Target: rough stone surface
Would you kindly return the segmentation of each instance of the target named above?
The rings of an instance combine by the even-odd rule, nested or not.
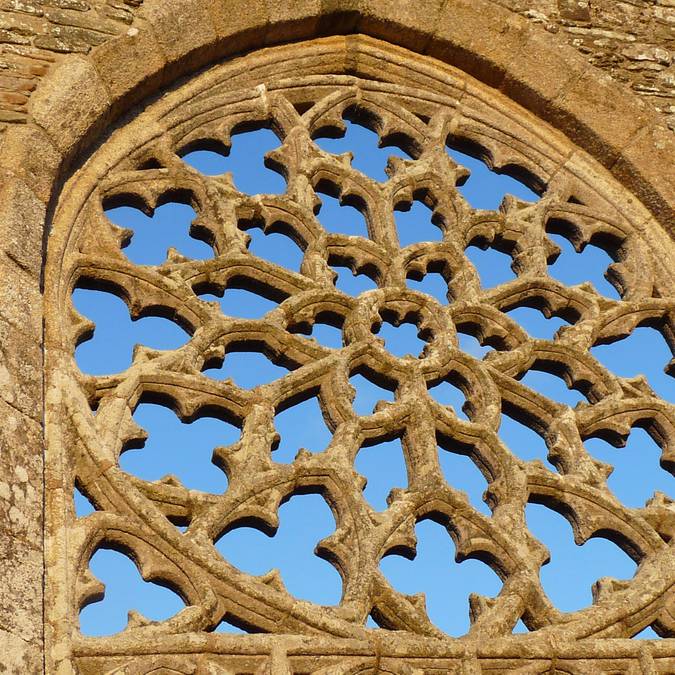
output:
[[[675,350],[675,226],[673,0],[454,0],[396,3],[365,0],[44,0],[0,0],[0,592],[0,673],[92,674],[201,673],[347,674],[516,673],[675,673],[675,505],[660,493],[637,510],[620,504],[605,485],[610,467],[589,457],[581,440],[598,435],[620,446],[633,426],[644,427],[661,448],[663,469],[675,469],[675,410],[640,379],[622,379],[600,367],[589,347],[623,338],[642,324],[658,330]],[[226,566],[212,544],[222,531],[245,521],[273,531],[282,500],[305,491],[320,492],[335,512],[337,531],[320,544],[320,553],[343,573],[343,596],[338,607],[321,607],[293,598],[276,573],[256,578]],[[399,594],[379,572],[379,559],[388,551],[415,553],[414,524],[429,516],[446,526],[462,556],[477,556],[498,571],[505,585],[497,598],[470,597],[471,630],[459,640],[447,637],[428,620],[423,597]],[[143,439],[130,414],[143,396],[169,404],[186,423],[203,413],[219,415],[241,427],[240,442],[213,452],[230,481],[224,496],[190,491],[172,476],[154,483],[131,478],[117,466],[121,449]],[[551,605],[538,578],[547,551],[527,530],[522,507],[530,499],[569,515],[577,541],[608,535],[641,564],[633,580],[599,579],[593,606],[565,615]],[[119,293],[135,317],[159,309],[193,334],[186,347],[165,353],[138,348],[131,369],[110,378],[84,377],[73,364],[74,345],[92,327],[71,308],[70,292],[77,283]],[[89,640],[78,632],[78,610],[102,589],[88,571],[87,559],[102,544],[130,552],[144,577],[178,589],[188,606],[171,619],[157,624],[135,614],[121,635]],[[125,235],[102,214],[106,198],[153,207],[178,193],[199,213],[193,228],[214,247],[213,259],[197,262],[172,252],[160,267],[132,266],[120,247]],[[187,147],[228,146],[232,130],[242,124],[272,125],[282,144],[268,159],[287,177],[288,189],[282,196],[244,196],[227,177],[204,177],[178,158]],[[455,189],[465,171],[445,154],[446,141],[486,158],[492,167],[514,172],[542,194],[535,204],[508,198],[497,211],[475,211]],[[387,182],[374,182],[311,141],[320,129],[340,134],[344,118],[357,120],[408,151],[412,159],[390,161]],[[410,485],[391,493],[387,510],[376,514],[365,501],[352,463],[363,444],[402,437]],[[316,394],[335,439],[320,455],[301,449],[292,464],[275,463],[275,412]],[[608,270],[622,300],[604,299],[588,284],[566,287],[547,274],[558,252],[546,233],[564,234],[578,249],[597,244],[616,261]],[[291,372],[253,391],[204,377],[201,370],[241,347],[263,352]],[[440,473],[436,447],[468,455],[485,475],[491,517],[479,512]],[[233,285],[272,296],[280,305],[260,321],[233,320],[198,295]],[[369,225],[367,239],[325,232],[315,216],[316,192],[327,190],[360,209]],[[256,226],[292,237],[304,251],[299,273],[273,266],[248,252],[246,230]],[[544,436],[554,470],[515,457],[496,437],[502,411]],[[423,200],[433,214],[441,241],[400,248],[392,208]],[[486,291],[463,251],[472,244],[509,254],[517,279]],[[375,334],[381,321],[415,323],[428,346],[418,358],[394,358]],[[519,381],[529,370],[545,370],[582,392],[588,401],[573,409],[540,396]],[[550,340],[533,340],[505,312],[525,305],[570,322]],[[349,376],[361,372],[397,395],[365,416],[355,414]],[[332,268],[338,264],[371,277],[378,289],[352,298],[336,290]],[[434,402],[427,389],[444,380],[457,385],[466,395],[468,422]],[[448,304],[408,289],[405,279],[440,271],[448,286]],[[342,328],[344,347],[330,350],[305,336],[322,320]],[[458,349],[458,330],[495,349],[482,361]],[[76,519],[72,500],[75,483],[96,506],[96,514]],[[241,637],[212,632],[223,618],[255,632]],[[631,639],[651,625],[664,640]],[[531,633],[511,635],[521,616]],[[382,629],[365,627],[370,614]]]
[[[30,111],[34,122],[47,133],[52,143],[64,155],[70,154],[78,144],[89,139],[104,129],[110,102],[108,89],[103,82],[94,64],[89,60],[77,55],[68,55],[57,64],[50,76],[31,99]]]
[[[42,546],[42,470],[42,430],[39,423],[23,414],[12,405],[2,401],[0,407],[3,422],[0,428],[0,521],[3,525],[0,540],[0,557],[4,582],[0,595],[0,673],[37,673],[42,671],[42,580],[43,569]],[[6,378],[9,365],[4,360],[0,368],[0,379]]]
[[[675,129],[675,7],[670,0],[556,0],[492,0],[497,4],[523,16],[549,34],[557,34],[586,57],[588,62],[608,72],[613,79],[624,84],[646,100],[658,111],[671,129]],[[56,54],[89,52],[93,47],[103,44],[112,36],[126,33],[137,15],[143,0],[28,0],[4,0],[0,5],[0,65],[8,75],[0,80],[0,123],[23,122],[26,118],[26,102],[36,83]],[[278,10],[285,12],[285,2],[269,4],[268,10],[260,0],[230,12],[223,1],[206,3],[206,10],[212,13],[217,24],[237,22],[243,12],[269,12],[271,19]],[[170,53],[189,32],[190,19],[188,14],[183,24],[183,36],[165,36]],[[420,27],[433,22],[434,11],[425,7],[420,18]],[[404,3],[401,12],[419,11],[420,3]],[[307,3],[310,17],[320,3]],[[302,3],[294,2],[295,9]]]

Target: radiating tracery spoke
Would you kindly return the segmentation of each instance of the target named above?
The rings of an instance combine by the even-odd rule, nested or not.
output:
[[[666,479],[675,466],[675,411],[665,395],[674,370],[663,354],[660,379],[640,378],[605,355],[631,335],[654,329],[672,346],[674,311],[671,286],[644,252],[649,248],[624,215],[523,126],[512,135],[503,133],[500,106],[477,105],[474,117],[454,110],[446,94],[427,95],[423,86],[335,75],[325,90],[300,76],[293,87],[273,78],[252,91],[233,76],[165,114],[166,135],[134,145],[104,176],[81,211],[63,274],[61,340],[74,357],[59,364],[69,378],[63,404],[73,422],[69,438],[79,525],[89,538],[83,562],[103,540],[130,554],[141,570],[178,592],[187,606],[161,624],[166,632],[231,631],[361,635],[375,626],[438,637],[564,630],[586,638],[583,625],[604,636],[625,636],[651,625],[663,636],[673,632],[660,598],[639,600],[640,579],[660,579],[664,598],[673,582],[658,572],[675,527],[672,486]],[[592,550],[599,536],[624,550],[628,564],[583,582],[575,603],[561,605],[547,571],[560,564],[537,515],[545,506],[568,519],[576,544]],[[622,445],[635,426],[648,433],[663,474],[651,490],[628,496],[625,478],[612,480],[612,454],[594,443]],[[181,333],[183,340],[153,342],[127,333],[124,354],[103,353],[99,363],[86,346],[104,340],[110,317],[82,294],[95,293],[118,302],[124,322],[153,317]],[[302,541],[303,561],[314,548],[319,568],[294,562],[295,534],[275,549],[279,570],[256,556],[255,547],[285,538],[292,512],[314,541]],[[98,587],[81,563],[74,605],[96,597]],[[302,580],[304,569],[342,582],[328,593]],[[639,620],[627,630],[620,609],[641,603]],[[569,270],[568,256],[594,257],[581,273]],[[195,465],[207,463],[211,480],[195,480]],[[598,264],[615,286],[614,294],[596,276]],[[238,170],[247,152],[255,171]],[[149,257],[138,248],[144,237],[153,246]]]

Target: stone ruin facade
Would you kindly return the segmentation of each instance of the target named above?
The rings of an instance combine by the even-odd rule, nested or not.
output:
[[[600,365],[588,349],[626,337],[638,326],[655,327],[675,350],[675,143],[673,137],[675,5],[671,0],[592,1],[428,0],[417,2],[366,0],[6,0],[1,7],[0,144],[1,176],[0,339],[1,673],[116,674],[566,673],[571,675],[675,673],[675,505],[659,492],[641,508],[626,508],[606,486],[611,467],[590,457],[581,442],[595,435],[620,446],[634,426],[644,427],[662,449],[661,467],[675,470],[675,407],[655,394],[643,378],[621,379]],[[301,492],[319,492],[334,511],[337,531],[316,548],[343,577],[343,597],[334,608],[295,599],[275,574],[254,578],[227,564],[212,545],[221,533],[243,521],[274,532],[280,503]],[[428,620],[423,597],[398,593],[378,570],[381,557],[394,551],[415,555],[414,524],[427,517],[443,524],[456,543],[459,560],[474,557],[492,566],[504,584],[496,598],[470,596],[471,630],[462,638],[449,638]],[[240,442],[214,451],[214,461],[228,473],[229,487],[223,495],[194,492],[173,479],[147,483],[119,469],[119,454],[144,439],[131,414],[142,400],[160,401],[188,421],[208,411],[241,427]],[[612,539],[639,565],[632,580],[599,579],[591,607],[569,614],[558,611],[541,587],[539,572],[549,553],[526,529],[523,507],[542,502],[567,516],[579,544],[596,535]],[[94,328],[71,305],[74,287],[105,289],[124,299],[133,318],[155,314],[171,318],[193,336],[184,347],[169,352],[137,347],[131,368],[111,377],[84,376],[75,365],[74,349]],[[78,611],[103,591],[87,564],[101,545],[123,550],[146,578],[168,585],[185,600],[185,609],[163,623],[132,614],[126,631],[96,639],[79,634]],[[172,252],[160,266],[133,265],[122,250],[131,235],[104,217],[107,206],[130,203],[148,212],[177,195],[198,212],[191,233],[213,246],[213,258],[199,262]],[[180,159],[189,148],[228,147],[232,133],[252,125],[271,127],[282,143],[267,161],[286,177],[283,195],[244,195],[227,176],[205,177]],[[448,138],[488,159],[493,168],[519,177],[542,196],[535,204],[508,197],[497,212],[472,209],[456,191],[466,172],[443,151]],[[411,156],[389,161],[387,182],[377,183],[352,168],[349,158],[324,152],[312,141],[320,131],[340,135],[346,118],[359,121]],[[377,514],[365,501],[353,458],[364,443],[402,437],[410,485],[390,494],[386,511]],[[323,454],[300,451],[292,464],[274,463],[274,412],[316,395],[334,440]],[[589,284],[567,287],[547,274],[559,250],[545,234],[562,233],[580,250],[589,242],[602,247],[616,260],[608,272],[622,300],[604,299]],[[248,345],[290,368],[288,374],[253,391],[203,377],[203,368]],[[439,472],[436,443],[471,457],[488,481],[489,518],[478,511]],[[496,435],[503,409],[543,436],[556,471],[515,457]],[[314,217],[319,186],[365,214],[369,238],[327,233]],[[249,288],[280,303],[261,320],[232,319],[197,295],[230,287]],[[268,263],[246,250],[250,226],[292,238],[305,252],[299,273]],[[442,241],[399,246],[392,209],[423,200],[443,234]],[[464,251],[473,244],[510,254],[517,279],[484,291]],[[415,323],[427,344],[419,358],[393,358],[373,331],[384,321]],[[532,369],[554,373],[589,400],[573,409],[541,396],[518,381]],[[570,321],[552,340],[533,340],[504,312],[524,305]],[[366,417],[354,414],[349,376],[362,371],[397,395]],[[427,395],[430,385],[449,379],[465,392],[469,421],[462,421]],[[338,263],[371,277],[378,288],[354,298],[337,291],[330,265]],[[408,289],[405,280],[439,272],[448,284],[448,304]],[[342,328],[343,348],[332,350],[304,337],[318,320]],[[495,348],[483,361],[459,350],[458,329]],[[95,513],[78,519],[72,503],[75,485],[95,504]],[[249,628],[248,636],[213,633],[223,618]],[[650,625],[661,640],[631,639]],[[511,634],[521,617],[530,633]],[[382,628],[364,625],[370,613]]]

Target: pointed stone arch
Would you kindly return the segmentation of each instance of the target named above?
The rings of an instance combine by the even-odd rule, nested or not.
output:
[[[205,67],[257,49],[333,35],[363,34],[438,60],[457,68],[498,91],[550,125],[591,156],[645,207],[643,229],[659,235],[673,232],[675,205],[672,171],[673,136],[643,102],[585,62],[577,52],[511,12],[487,0],[428,1],[395,8],[394,3],[345,0],[326,2],[242,2],[214,3],[207,0],[146,0],[130,30],[83,55],[66,56],[52,67],[30,99],[28,124],[7,129],[0,141],[5,171],[3,217],[13,235],[11,256],[20,269],[7,268],[6,282],[24,290],[2,305],[3,318],[7,316],[6,361],[11,364],[11,413],[17,412],[17,436],[9,438],[13,446],[26,437],[34,449],[41,449],[41,409],[45,400],[40,378],[44,345],[41,327],[41,278],[44,250],[56,205],[63,199],[62,188],[127,115]],[[34,587],[42,569],[38,545],[26,554],[28,577]],[[653,656],[643,656],[639,648],[625,645],[621,656],[627,663],[639,660],[646,673]],[[13,648],[25,653],[26,664],[38,664],[34,651],[12,640]],[[675,651],[664,645],[654,652],[666,664]],[[348,62],[357,52],[345,51],[345,72],[359,67]],[[587,645],[588,658],[597,659],[603,649]],[[39,462],[31,467],[32,480],[41,481]],[[578,646],[563,648],[558,656],[573,655]],[[24,518],[39,504],[39,500],[26,504]],[[48,484],[46,498],[49,503],[57,488]],[[33,615],[25,620],[36,625],[40,620]],[[32,607],[39,607],[38,590]]]

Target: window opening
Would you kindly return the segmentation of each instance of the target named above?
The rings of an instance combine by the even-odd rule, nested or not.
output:
[[[585,246],[582,251],[577,252],[569,240],[561,235],[548,233],[549,238],[560,248],[561,252],[555,261],[549,267],[549,274],[556,279],[567,285],[577,285],[587,282],[591,283],[600,294],[613,299],[619,300],[621,296],[615,287],[604,277],[608,266],[614,262],[610,256],[601,248],[590,244]]]
[[[490,289],[515,279],[517,276],[511,267],[513,261],[510,255],[503,253],[492,248],[487,248],[483,249],[472,245],[467,248],[465,253],[468,260],[473,264],[477,271],[480,278],[481,287],[485,289]]]
[[[361,272],[354,274],[350,268],[342,266],[332,266],[337,274],[337,278],[335,281],[336,288],[344,293],[355,297],[370,290],[377,288],[376,282],[367,275]]]
[[[355,392],[355,396],[353,402],[353,408],[357,415],[368,415],[372,414],[377,403],[381,401],[394,401],[394,393],[381,387],[364,374],[354,374],[349,380]]]
[[[403,202],[397,205],[394,213],[400,246],[404,247],[427,241],[441,241],[443,237],[442,232],[434,222],[432,210],[422,202],[415,200],[412,204]]]
[[[365,217],[359,209],[347,200],[342,202],[335,197],[324,193],[320,195],[321,204],[316,216],[322,226],[327,232],[355,236],[368,237],[368,230]]]
[[[367,483],[364,489],[364,497],[376,511],[383,511],[388,507],[387,498],[393,488],[406,488],[408,483],[407,472],[401,440],[395,439],[393,440],[362,447],[357,454],[354,465],[356,471],[366,478]]]
[[[398,590],[409,595],[424,593],[427,613],[432,623],[449,635],[456,637],[466,634],[470,626],[468,597],[469,591],[489,597],[496,596],[502,586],[500,580],[490,567],[479,561],[470,559],[457,563],[454,544],[445,527],[429,519],[417,524],[415,530],[417,538],[416,555],[414,561],[407,560],[399,555],[389,555],[379,563],[383,573]]]
[[[332,438],[332,435],[324,420],[317,396],[313,396],[305,401],[295,404],[278,413],[275,418],[275,427],[280,436],[279,446],[273,453],[274,462],[289,463],[293,461],[298,451],[303,448],[312,452],[321,452],[327,448]]]
[[[232,379],[238,386],[248,389],[252,389],[259,386],[265,385],[284,376],[289,372],[287,368],[277,365],[266,355],[262,352],[250,350],[238,350],[227,353],[221,366],[216,368],[209,368],[203,371],[204,375],[217,380]]]
[[[237,635],[242,635],[248,632],[239,627],[227,621],[223,620],[216,627],[213,631],[215,633],[219,633]]]
[[[520,422],[513,417],[503,412],[502,413],[499,429],[499,434],[500,438],[515,455],[521,459],[527,461],[539,460],[552,470],[556,468],[548,461],[548,448],[543,438],[536,432],[528,426]]]
[[[529,369],[520,382],[546,397],[564,405],[574,408],[578,403],[586,400],[583,394],[576,390],[568,387],[562,377],[541,370]]]
[[[129,611],[137,612],[147,619],[155,621],[160,621],[170,618],[183,608],[184,604],[176,593],[156,583],[144,581],[137,568],[127,555],[113,550],[101,548],[95,552],[90,561],[91,572],[104,586],[103,598],[95,601],[83,608],[80,613],[80,629],[83,634],[89,636],[105,636],[121,632],[127,625]]]
[[[537,339],[553,340],[559,328],[569,324],[563,319],[556,316],[546,317],[540,310],[529,307],[517,307],[508,311],[507,314],[524,328],[528,334]]]
[[[432,296],[442,305],[448,304],[448,284],[445,279],[440,273],[432,272],[427,272],[422,279],[418,280],[408,277],[407,282],[408,287],[412,290]]]
[[[197,148],[182,154],[182,159],[188,164],[207,176],[216,176],[231,172],[236,188],[247,194],[279,194],[285,192],[286,186],[284,178],[275,170],[276,166],[267,156],[279,146],[279,140],[272,130],[262,128],[233,134],[231,149],[221,143],[214,141],[197,144]]]
[[[379,182],[384,182],[389,179],[385,171],[389,157],[409,158],[409,156],[404,150],[394,145],[383,145],[377,133],[356,122],[344,119],[345,131],[341,135],[335,130],[331,130],[331,135],[317,135],[313,141],[324,151],[334,154],[352,153],[353,158],[351,163],[353,167],[367,176]],[[327,134],[327,129],[323,134]]]
[[[287,330],[291,333],[314,340],[322,346],[334,349],[340,349],[343,345],[342,329],[327,321],[331,321],[338,322],[333,318],[328,318],[319,316],[315,316],[312,323],[307,322],[293,323],[287,326]]]
[[[380,627],[373,618],[372,615],[368,615],[366,622],[366,626],[367,628],[376,629],[380,628]]]
[[[595,458],[612,466],[613,471],[606,481],[609,487],[623,504],[636,508],[644,507],[647,501],[658,491],[670,496],[675,496],[675,477],[660,466],[661,449],[642,428],[632,428],[624,447],[617,448],[598,438],[587,439],[584,444],[589,453]]]
[[[139,344],[152,349],[170,350],[179,348],[189,339],[189,335],[177,324],[165,318],[150,316],[132,320],[125,302],[112,293],[85,289],[75,289],[72,296],[75,309],[83,316],[94,323],[92,336],[78,345],[76,349],[76,361],[82,372],[92,375],[108,375],[126,370],[132,364],[132,355],[135,345]]]
[[[120,456],[120,468],[146,481],[157,481],[169,476],[177,478],[186,488],[218,494],[225,493],[228,483],[226,474],[211,462],[214,448],[235,443],[239,438],[239,429],[221,420],[211,417],[203,417],[187,423],[181,422],[173,411],[161,405],[141,404],[134,413],[134,421],[149,434],[142,448],[128,449]]]
[[[653,640],[657,639],[661,639],[659,635],[649,626],[640,632],[632,637],[634,639]]]
[[[620,579],[628,579],[633,576],[636,568],[635,563],[615,544],[605,539],[591,539],[579,546],[574,542],[571,527],[567,520],[555,511],[541,504],[528,504],[526,508],[527,525],[533,535],[549,549],[551,561],[541,568],[540,578],[545,591],[557,608],[565,612],[575,611],[592,604],[592,586],[599,578],[608,576]]]
[[[339,602],[341,595],[341,583],[339,575],[332,565],[315,555],[315,547],[335,530],[335,522],[330,509],[322,497],[315,494],[294,496],[279,508],[279,528],[271,537],[252,527],[239,526],[224,535],[216,542],[216,547],[227,561],[250,574],[261,576],[277,568],[285,586],[291,594],[300,599],[310,600],[321,605],[333,605]]]
[[[197,214],[192,206],[176,202],[169,202],[157,207],[151,215],[147,215],[141,210],[129,204],[106,209],[105,213],[109,220],[120,228],[131,230],[131,236],[123,251],[131,262],[142,265],[160,265],[167,260],[169,249],[174,249],[184,256],[195,259],[207,259],[213,257],[213,248],[190,234],[191,224],[197,219]]]
[[[90,501],[82,492],[75,487],[73,494],[75,513],[78,518],[86,517],[88,515],[97,511]]]
[[[319,323],[315,323],[312,328],[311,336],[320,344],[327,347],[338,349],[343,346],[342,330],[327,324]]]
[[[463,408],[466,403],[466,397],[461,389],[447,380],[442,380],[440,383],[428,387],[429,394],[435,401],[444,406],[450,407],[454,411],[455,415],[461,419],[465,420],[469,419]]]
[[[401,322],[398,326],[388,321],[383,320],[380,326],[376,331],[377,336],[383,340],[388,351],[397,357],[412,356],[418,356],[427,344],[427,342],[419,337],[420,331],[417,325],[411,322]]]
[[[303,257],[303,252],[295,242],[288,236],[274,232],[267,233],[257,228],[253,228],[247,231],[251,238],[248,249],[253,254],[263,259],[288,269],[299,272]]]
[[[495,349],[491,346],[486,344],[483,346],[477,338],[470,334],[458,331],[457,338],[460,349],[465,352],[478,359],[482,359],[485,355]]]
[[[200,293],[199,295],[203,300],[217,302],[220,304],[222,312],[227,316],[238,318],[257,319],[261,318],[266,314],[277,306],[277,303],[257,293],[245,289],[235,288],[228,288],[224,290],[222,297],[211,293]]]
[[[522,619],[519,619],[512,631],[513,634],[525,634],[529,632],[529,631],[524,623]]]
[[[675,369],[671,375],[664,371],[674,357],[661,333],[657,329],[646,327],[638,327],[626,338],[608,344],[596,345],[590,350],[592,355],[603,365],[616,375],[627,378],[642,376],[646,377],[648,383],[657,395],[667,401],[675,404]]]
[[[491,510],[482,497],[487,487],[487,481],[480,470],[470,457],[447,450],[439,446],[439,458],[442,472],[449,486],[456,489],[464,491],[467,495],[470,503],[474,508],[488,516],[492,515]]]
[[[535,202],[539,200],[539,195],[522,182],[503,173],[499,173],[491,169],[489,162],[483,161],[483,156],[479,159],[459,150],[449,147],[447,149],[448,154],[456,163],[470,171],[468,179],[458,185],[459,191],[471,206],[478,209],[497,210],[507,194],[528,202]],[[474,146],[473,150],[476,154],[480,152],[487,158],[479,148]]]

